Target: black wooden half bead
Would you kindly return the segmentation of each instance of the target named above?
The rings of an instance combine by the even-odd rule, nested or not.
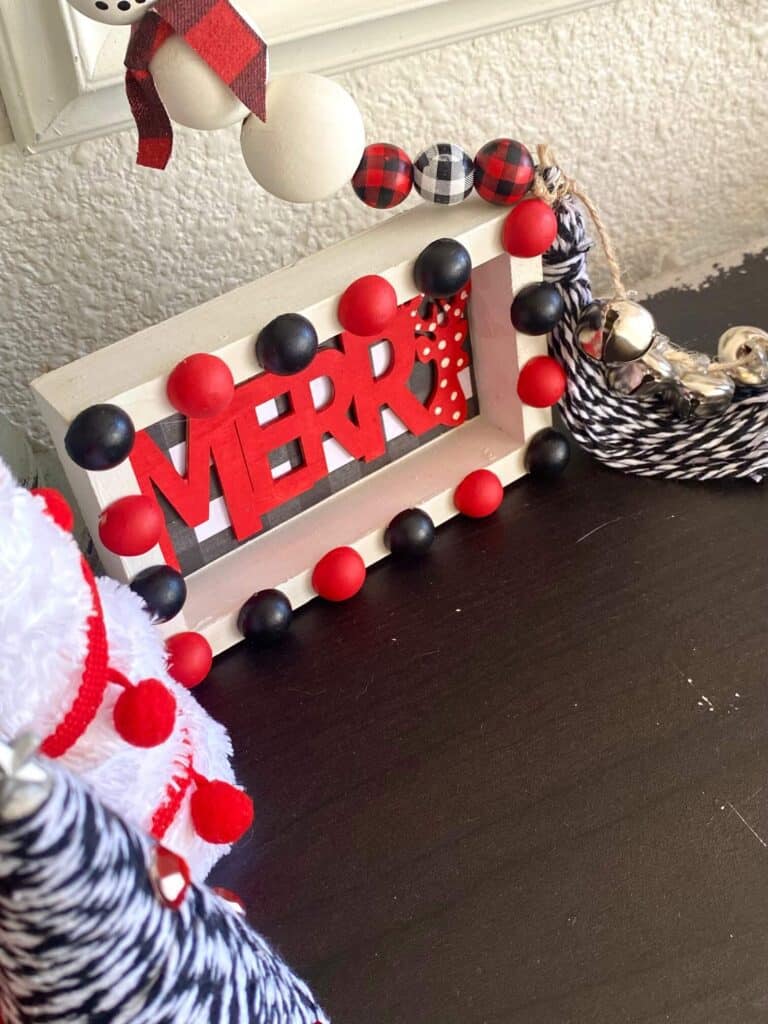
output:
[[[433,298],[447,298],[460,292],[470,281],[472,270],[472,263],[470,253],[460,242],[450,238],[442,238],[431,243],[421,252],[416,261],[414,271],[414,280],[419,291]]]
[[[278,316],[263,328],[257,338],[256,351],[259,361],[265,369],[277,375],[286,376],[300,372],[309,366],[317,353],[319,342],[317,333],[312,323],[300,314],[289,313]]]
[[[514,327],[522,333],[530,335],[541,335],[550,332],[561,319],[565,311],[563,298],[556,285],[544,281],[524,286],[515,296],[511,309],[511,317]]]
[[[554,428],[544,428],[536,433],[531,439],[528,445],[525,456],[525,466],[528,473],[535,479],[551,480],[559,476],[566,468],[569,462],[571,451],[569,442],[565,436]]]
[[[174,618],[183,608],[187,595],[186,583],[181,573],[166,565],[156,565],[143,570],[134,578],[130,585],[130,589],[140,596],[154,620],[162,623]]]
[[[132,420],[124,410],[112,404],[98,404],[86,408],[73,419],[66,433],[64,441],[66,450],[72,461],[82,468],[91,471],[102,471],[111,469],[123,462],[130,455],[135,439],[135,429]]]
[[[434,522],[428,514],[420,509],[407,509],[393,518],[385,532],[385,543],[394,557],[410,558],[422,556],[429,550],[434,541],[436,532]]]
[[[275,641],[284,635],[290,627],[293,615],[291,603],[285,594],[276,589],[267,589],[253,595],[242,607],[238,617],[238,627],[243,636],[250,641],[257,643],[267,643]]]

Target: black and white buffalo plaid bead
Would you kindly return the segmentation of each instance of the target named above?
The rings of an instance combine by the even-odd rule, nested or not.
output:
[[[514,140],[502,138],[491,141],[482,147],[475,158],[475,187],[479,195],[488,202],[500,205],[509,205],[515,203],[525,195],[534,180],[534,163],[530,153],[524,145]]]
[[[352,180],[353,189],[361,200],[368,206],[379,209],[389,209],[397,206],[405,200],[411,192],[413,184],[413,166],[409,157],[401,148],[390,144],[370,144],[366,147],[360,164]]]
[[[462,202],[471,195],[474,185],[474,164],[472,158],[459,146],[449,143],[438,143],[425,150],[419,155],[414,164],[414,184],[417,191],[425,200],[442,205],[450,205]]]

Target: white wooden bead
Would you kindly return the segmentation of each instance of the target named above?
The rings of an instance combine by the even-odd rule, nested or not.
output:
[[[159,95],[171,120],[181,125],[200,130],[216,130],[243,120],[249,113],[247,106],[241,102],[210,66],[179,35],[172,35],[160,48],[150,62],[150,71]]]
[[[267,122],[251,115],[244,123],[241,142],[245,161],[252,175],[265,190],[287,201],[305,203],[328,198],[350,181],[360,162],[365,145],[365,132],[362,116],[352,97],[339,85],[330,79],[312,74],[300,73],[277,76],[267,86]]]
[[[147,11],[156,4],[158,0],[68,0],[74,9],[93,20],[110,25],[126,25],[140,20]]]

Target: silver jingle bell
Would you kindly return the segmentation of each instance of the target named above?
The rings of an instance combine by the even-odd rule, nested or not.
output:
[[[735,383],[724,373],[711,373],[690,372],[681,375],[676,384],[670,384],[663,395],[681,419],[701,419],[719,416],[729,408],[735,394]]]
[[[677,381],[677,375],[674,368],[663,352],[654,344],[641,359],[622,364],[611,365],[607,369],[606,375],[610,388],[619,394],[638,398],[664,394],[667,386]]]
[[[768,334],[758,328],[747,326],[737,326],[729,329],[720,338],[718,344],[718,361],[724,363],[723,369],[737,384],[747,387],[768,387]]]
[[[707,373],[713,360],[707,355],[697,351],[684,349],[672,342],[667,336],[658,334],[654,344],[654,349],[658,349],[670,363],[678,376],[687,372],[698,372]]]
[[[637,303],[627,299],[601,299],[590,303],[582,312],[576,330],[576,341],[585,355],[608,364],[629,362],[640,358],[646,354],[653,343],[656,331],[654,319],[648,310]]]
[[[740,325],[731,327],[722,334],[718,342],[718,360],[722,362],[732,362],[741,359],[755,348],[768,346],[768,333],[756,327]]]

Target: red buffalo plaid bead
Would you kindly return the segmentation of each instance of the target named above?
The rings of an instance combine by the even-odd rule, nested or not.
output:
[[[352,185],[359,198],[368,206],[379,209],[389,209],[399,205],[407,198],[413,188],[413,165],[407,154],[401,148],[388,144],[370,144],[364,151],[361,162],[352,180]]]
[[[510,205],[515,203],[525,195],[534,179],[534,164],[531,155],[526,147],[519,142],[509,139],[498,139],[488,143],[480,149],[475,159],[475,188],[479,195],[488,202],[500,205]]]

